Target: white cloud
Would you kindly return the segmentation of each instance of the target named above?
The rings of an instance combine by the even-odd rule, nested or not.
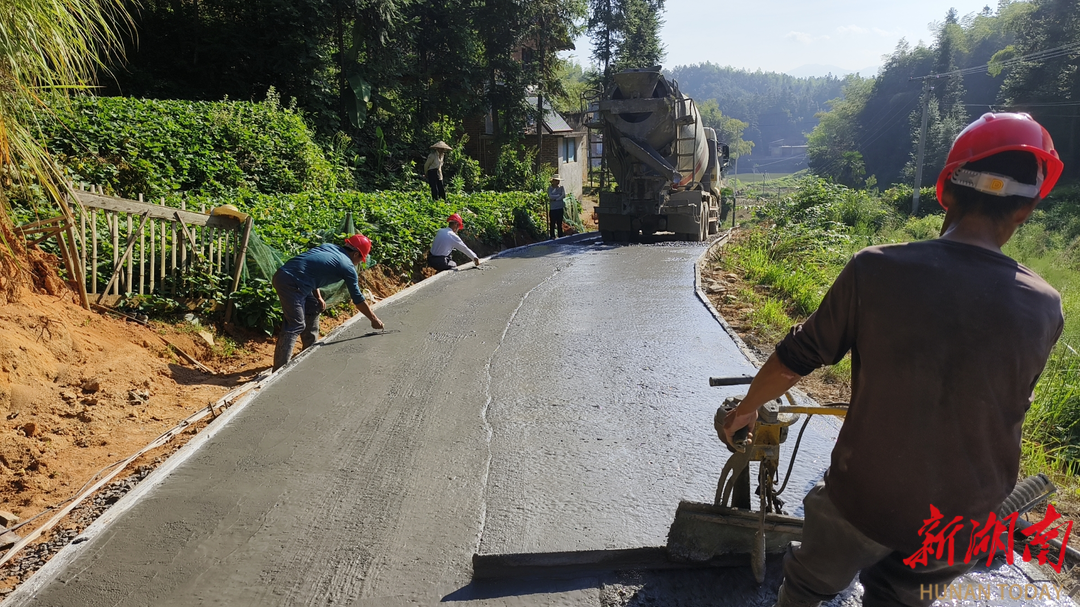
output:
[[[818,41],[831,39],[828,35],[814,36],[808,33],[795,31],[791,31],[784,37],[803,44],[811,44]]]
[[[903,32],[899,30],[895,31],[890,31],[874,27],[876,28],[872,28],[873,32],[880,37],[893,39],[897,39],[903,36]]]
[[[837,28],[837,32],[841,34],[845,34],[849,33],[856,34],[865,34],[871,31],[866,28],[860,26],[854,25],[849,25],[847,26],[841,26]]]

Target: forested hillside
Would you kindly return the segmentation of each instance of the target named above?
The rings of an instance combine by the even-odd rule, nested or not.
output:
[[[817,125],[816,115],[828,109],[827,103],[841,95],[844,81],[834,77],[812,78],[797,78],[773,72],[755,72],[720,66],[707,61],[699,64],[675,67],[668,73],[679,82],[681,90],[701,104],[708,100],[715,100],[721,114],[747,123],[741,138],[754,142],[752,157],[759,159],[769,157],[769,143],[783,139],[787,145],[803,144],[806,135]]]
[[[1065,179],[1071,180],[1080,175],[1077,159],[1076,120],[1079,115],[1080,80],[1076,75],[1076,61],[1080,54],[1080,4],[1059,0],[1035,0],[1028,2],[1001,0],[996,11],[988,8],[979,13],[961,16],[951,9],[935,27],[935,38],[929,46],[912,46],[902,39],[874,80],[847,79],[842,98],[835,101],[809,139],[810,168],[819,174],[852,186],[877,183],[913,182],[922,106],[926,105],[928,122],[922,186],[932,185],[955,136],[972,120],[987,111],[1023,111],[1031,114],[1048,128],[1066,165]]]

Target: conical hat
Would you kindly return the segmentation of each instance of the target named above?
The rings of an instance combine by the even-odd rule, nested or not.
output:
[[[449,150],[453,149],[448,144],[441,140],[429,147],[432,149],[436,149]]]

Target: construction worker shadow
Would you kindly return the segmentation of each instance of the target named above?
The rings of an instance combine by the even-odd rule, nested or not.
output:
[[[474,556],[474,576],[470,584],[442,598],[442,603],[545,594],[556,594],[591,589],[599,589],[602,603],[628,607],[642,605],[661,605],[685,607],[727,606],[766,607],[773,605],[782,577],[782,555],[770,555],[767,560],[765,582],[758,586],[749,565],[749,555],[742,555],[747,564],[735,566],[699,566],[679,569],[677,564],[661,565],[674,568],[652,568],[662,561],[661,548],[623,550],[500,555],[482,562]],[[633,566],[636,559],[640,568]]]

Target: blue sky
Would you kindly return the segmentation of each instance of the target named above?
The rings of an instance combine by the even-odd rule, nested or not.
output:
[[[997,0],[902,0],[766,0],[730,2],[702,0],[667,0],[662,35],[667,52],[665,67],[710,61],[717,64],[753,70],[787,72],[808,64],[821,64],[853,71],[882,65],[882,56],[891,54],[902,37],[914,44],[921,40],[928,44],[934,40],[928,24],[943,19],[949,8],[955,7],[961,16],[982,10],[987,4],[996,10]],[[588,65],[589,43],[585,37],[576,42],[577,50],[571,53],[582,63]]]

